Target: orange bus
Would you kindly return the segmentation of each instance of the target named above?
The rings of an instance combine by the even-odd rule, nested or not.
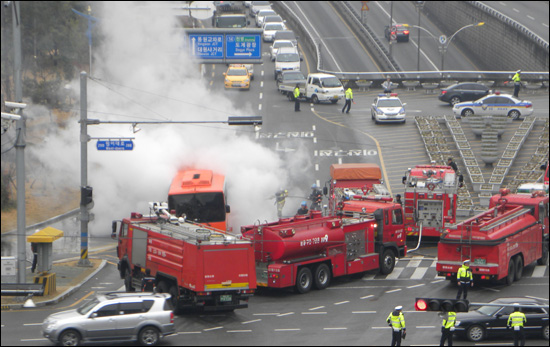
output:
[[[224,175],[216,174],[209,170],[180,170],[175,176],[170,187],[168,195],[168,205],[170,211],[175,211],[176,216],[186,215],[187,220],[198,223],[207,225],[220,230],[227,231],[227,215],[230,211],[230,207],[226,204],[225,179]]]

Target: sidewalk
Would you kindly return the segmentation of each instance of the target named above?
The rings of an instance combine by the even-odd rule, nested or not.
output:
[[[59,302],[77,290],[98,272],[107,264],[106,260],[100,259],[89,259],[92,267],[81,267],[77,266],[79,259],[74,260],[63,260],[53,263],[51,272],[56,273],[56,293],[45,296],[34,296],[32,299],[37,307],[55,304]],[[22,309],[25,302],[24,297],[1,296],[1,310]],[[35,274],[27,272],[27,283],[33,283]]]

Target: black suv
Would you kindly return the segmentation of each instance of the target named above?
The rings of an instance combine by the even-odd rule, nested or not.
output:
[[[442,89],[440,94],[438,98],[442,101],[447,102],[453,105],[460,102],[467,101],[474,101],[479,99],[489,94],[489,88],[484,85],[477,83],[466,82],[452,85],[447,88]]]

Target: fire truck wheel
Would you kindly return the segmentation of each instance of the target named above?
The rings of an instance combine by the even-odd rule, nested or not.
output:
[[[515,265],[515,281],[519,281],[522,277],[523,269],[523,260],[521,256],[519,255],[516,256]]]
[[[135,292],[135,288],[132,285],[132,277],[129,269],[125,268],[127,269],[124,272],[124,281],[126,292]]]
[[[468,328],[466,333],[467,339],[473,342],[478,342],[483,340],[484,338],[485,332],[483,327],[479,325],[473,325]]]
[[[393,271],[395,264],[395,256],[394,252],[390,249],[385,249],[380,260],[380,273],[385,275],[389,274]]]
[[[511,258],[509,262],[508,273],[507,277],[505,279],[505,284],[510,285],[513,283],[515,276],[515,263],[514,258]]]
[[[150,326],[146,326],[140,331],[139,336],[139,343],[144,346],[152,346],[156,345],[159,341],[160,336],[159,331],[156,327]]]
[[[160,293],[169,293],[169,287],[166,281],[160,281],[157,286],[156,289],[157,292]]]
[[[330,283],[331,277],[331,273],[329,267],[325,264],[323,263],[318,265],[315,269],[314,274],[314,279],[315,285],[318,290],[322,290],[326,288],[327,288]]]
[[[298,272],[296,279],[296,288],[299,293],[303,294],[309,292],[312,286],[312,274],[310,269],[306,267],[302,267]]]
[[[540,265],[547,265],[548,263],[548,256],[549,252],[548,248],[548,244],[546,241],[543,246],[542,258],[541,256],[541,258],[537,260],[537,264]]]

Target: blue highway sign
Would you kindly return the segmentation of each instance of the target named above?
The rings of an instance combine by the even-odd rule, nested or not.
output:
[[[97,150],[114,151],[129,150],[133,150],[134,145],[132,140],[106,140],[102,141],[97,141]]]
[[[260,34],[226,34],[226,59],[261,59],[261,53]]]
[[[191,52],[193,56],[204,59],[224,59],[224,34],[189,34],[189,41]]]

